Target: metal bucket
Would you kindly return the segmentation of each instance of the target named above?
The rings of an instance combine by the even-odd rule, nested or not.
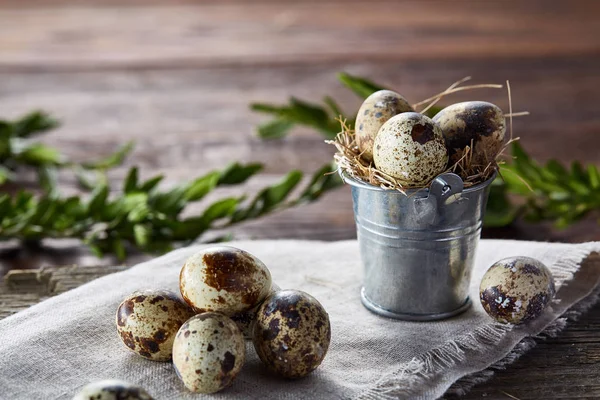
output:
[[[448,318],[464,311],[470,307],[468,292],[475,254],[480,235],[490,184],[496,176],[480,184],[463,190],[463,181],[458,175],[450,173],[441,174],[432,181],[429,188],[409,191],[405,195],[395,190],[387,190],[355,180],[342,172],[342,179],[352,187],[353,205],[361,256],[364,268],[364,279],[361,296],[364,306],[377,314],[398,319],[424,321]]]

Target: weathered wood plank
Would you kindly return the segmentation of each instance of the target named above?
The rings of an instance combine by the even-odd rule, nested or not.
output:
[[[342,3],[319,2],[251,3],[184,5],[160,5],[151,7],[89,6],[79,7],[72,4],[62,7],[28,8],[0,8],[0,66],[5,69],[27,69],[38,71],[50,68],[79,68],[94,69],[118,66],[143,67],[194,65],[226,65],[242,61],[246,64],[338,62],[371,58],[375,60],[400,61],[415,59],[441,60],[450,59],[495,58],[511,56],[531,58],[550,54],[572,56],[598,53],[596,16],[600,8],[597,2],[579,1],[560,3],[508,1],[502,3],[484,2],[357,2],[345,7]]]
[[[47,141],[58,146],[79,159],[86,159],[107,152],[127,140],[137,140],[138,146],[132,161],[146,168],[169,168],[201,165],[220,166],[234,159],[272,160],[273,172],[302,167],[307,170],[331,157],[331,148],[323,144],[319,135],[307,130],[299,130],[288,141],[265,143],[254,138],[253,128],[262,118],[248,110],[248,104],[253,101],[282,102],[291,95],[316,102],[328,93],[338,99],[348,114],[355,112],[361,101],[335,81],[335,72],[341,70],[362,74],[398,90],[414,102],[443,90],[449,83],[468,75],[476,76],[478,82],[512,82],[514,109],[531,111],[531,116],[515,119],[515,132],[536,158],[557,157],[563,161],[578,160],[599,163],[600,157],[594,145],[600,117],[594,108],[600,98],[595,88],[600,87],[600,57],[586,57],[578,63],[552,58],[536,60],[513,59],[494,62],[483,60],[447,62],[443,64],[425,62],[383,63],[357,63],[329,66],[270,68],[241,67],[225,69],[55,73],[32,74],[24,73],[0,73],[0,98],[3,116],[15,116],[34,108],[43,108],[59,116],[64,122],[63,127],[47,136]],[[494,102],[508,109],[506,91],[488,89],[449,97],[446,103],[476,98]]]

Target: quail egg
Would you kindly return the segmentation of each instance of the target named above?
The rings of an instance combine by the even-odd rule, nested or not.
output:
[[[389,90],[380,90],[370,95],[362,104],[357,114],[355,125],[355,135],[358,146],[363,158],[370,162],[373,158],[373,151],[374,141],[382,125],[393,116],[403,112],[414,111],[406,99],[399,94]]]
[[[492,265],[485,274],[480,285],[480,297],[481,303],[487,313],[498,322],[517,324],[532,320],[540,316],[555,294],[555,286],[551,272],[544,264],[535,259],[527,257],[511,257],[499,261]]]
[[[229,386],[240,371],[245,361],[245,343],[242,333],[233,321],[223,314],[212,312],[206,312],[195,316],[182,325],[175,339],[173,350],[173,361],[176,373],[190,391],[201,393],[213,393],[221,390]]]
[[[434,116],[433,120],[438,123],[443,133],[450,156],[450,162],[454,163],[462,157],[467,146],[472,146],[473,155],[472,163],[476,165],[485,166],[496,158],[503,145],[506,127],[504,114],[499,107],[491,103],[480,101],[470,101],[454,104],[447,107]]]
[[[174,293],[166,290],[149,290],[136,292],[129,296],[119,305],[116,315],[117,330],[122,341],[128,349],[145,358],[157,361],[169,361],[171,357],[174,338],[180,326],[194,314],[193,310]]]
[[[433,178],[442,172],[446,167],[448,157],[442,132],[438,125],[426,116],[412,112],[405,112],[390,118],[381,128],[375,139],[374,148],[374,161],[377,168],[381,171],[397,179],[404,185],[408,187],[424,186]]]
[[[234,314],[231,318],[237,325],[244,335],[245,339],[251,339],[253,326],[255,322],[258,310],[262,304],[262,302],[251,309],[240,313]],[[270,295],[282,289],[278,285],[272,284]]]
[[[184,300],[198,312],[215,311],[229,316],[250,310],[262,301],[269,293],[271,286],[271,276],[269,270],[260,260],[249,253],[233,247],[225,246],[214,246],[201,251],[188,258],[180,273],[180,290]]]
[[[259,309],[253,331],[253,343],[259,357],[269,370],[288,378],[299,378],[307,375],[318,367],[324,359],[330,343],[331,333],[330,321],[327,313],[323,307],[315,298],[304,292],[296,290],[282,290],[268,297]]]
[[[142,388],[120,380],[104,380],[86,385],[72,400],[153,400],[153,398]]]

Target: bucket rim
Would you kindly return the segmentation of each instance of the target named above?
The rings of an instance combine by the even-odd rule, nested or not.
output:
[[[383,192],[397,193],[402,194],[402,193],[394,189],[385,189],[359,180],[351,176],[343,169],[339,168],[338,173],[344,182],[352,186],[368,190]],[[463,189],[461,193],[469,193],[478,191],[483,189],[490,185],[496,178],[498,174],[497,168],[489,179],[476,185]],[[406,195],[413,194],[423,191],[429,192],[429,186],[421,188],[410,188],[405,190]],[[441,176],[444,172],[436,176]]]

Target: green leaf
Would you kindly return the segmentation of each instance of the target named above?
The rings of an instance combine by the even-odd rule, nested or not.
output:
[[[532,160],[517,141],[512,143],[512,154],[514,158],[513,164],[515,167],[515,172],[519,175],[524,179],[528,181],[533,180],[540,180],[541,178],[538,167]]]
[[[44,145],[40,143],[34,143],[20,147],[19,152],[14,154],[14,156],[18,161],[32,165],[42,165],[51,164],[58,165],[62,163],[62,157],[58,150]]]
[[[72,217],[78,217],[85,216],[86,210],[79,197],[75,196],[71,196],[62,201],[62,199],[57,198],[53,200],[59,204],[60,204],[61,212],[64,215]]]
[[[140,191],[148,193],[155,189],[158,184],[164,179],[163,175],[159,175],[149,179],[141,184],[139,188]]]
[[[39,183],[42,188],[46,193],[50,195],[54,195],[57,189],[57,181],[58,171],[55,166],[39,166],[38,169],[38,175]]]
[[[186,201],[186,194],[188,190],[187,186],[178,186],[166,192],[158,193],[152,195],[149,202],[152,208],[167,215],[173,215],[177,214],[185,207]]]
[[[11,198],[6,194],[0,194],[0,215],[5,216],[10,215],[10,214],[12,207],[11,202]],[[3,219],[0,219],[0,224],[2,223]]]
[[[281,113],[282,109],[285,109],[285,107],[281,107],[269,104],[263,103],[250,103],[250,108],[252,111],[270,114],[278,115]]]
[[[220,200],[212,204],[199,216],[188,218],[175,226],[174,236],[180,240],[186,240],[190,241],[195,239],[207,230],[214,221],[231,216],[235,211],[241,199],[232,197]]]
[[[344,113],[342,111],[340,107],[337,103],[333,98],[329,96],[325,96],[323,100],[325,104],[330,108],[331,114],[334,119],[337,118],[343,117]]]
[[[133,227],[135,241],[137,245],[143,248],[146,247],[149,242],[149,240],[151,232],[145,225],[139,224],[135,224]]]
[[[325,192],[343,185],[343,182],[337,172],[337,166],[333,163],[328,163],[323,166],[313,174],[309,183],[306,188],[299,197],[299,201],[315,201]]]
[[[433,106],[432,106],[423,114],[427,116],[427,117],[432,118],[440,112],[445,107]]]
[[[548,172],[552,174],[555,180],[564,181],[569,180],[569,171],[561,164],[557,161],[552,159],[547,162],[545,168]]]
[[[13,172],[1,165],[0,166],[0,185],[2,185],[8,181],[12,180],[14,177]]]
[[[106,185],[100,185],[93,191],[90,197],[88,204],[88,209],[90,214],[99,214],[106,204],[108,196],[109,190]]]
[[[12,122],[12,134],[15,136],[24,138],[29,136],[47,131],[55,128],[59,126],[59,122],[46,113],[41,111],[34,111],[22,117],[18,120]]]
[[[90,191],[95,189],[100,183],[97,176],[98,172],[94,171],[87,170],[78,166],[73,169],[76,178],[79,185],[82,189]]]
[[[364,78],[354,76],[344,72],[342,72],[337,75],[339,81],[345,86],[354,92],[358,96],[365,99],[373,93],[380,90],[385,89],[379,85]]]
[[[596,189],[600,188],[600,174],[596,166],[591,164],[587,166],[587,170],[588,180],[592,189]]]
[[[323,131],[324,133],[328,133],[329,131],[331,119],[325,109],[317,105],[292,97],[290,100],[290,107],[285,114],[292,119],[305,123]],[[335,129],[334,133],[338,133],[339,129]]]
[[[88,242],[88,247],[92,253],[92,254],[98,258],[103,258],[104,254],[102,250],[99,246],[89,243]]]
[[[571,173],[572,179],[576,180],[577,182],[582,184],[584,185],[588,184],[588,179],[587,181],[588,176],[582,165],[579,161],[574,161],[571,165]]]
[[[204,232],[208,228],[202,216],[196,216],[187,218],[174,225],[173,230],[172,236],[175,240],[184,241],[190,242],[194,240]]]
[[[118,260],[124,260],[126,257],[126,253],[125,248],[122,241],[118,238],[114,238],[111,242],[111,249],[113,253],[114,253]]]
[[[263,165],[259,163],[252,163],[245,165],[240,164],[236,162],[229,165],[222,171],[220,177],[218,181],[218,185],[235,185],[240,184],[244,182],[252,176],[259,172],[263,169]]]
[[[518,170],[512,165],[501,165],[499,171],[500,169],[500,174],[509,191],[516,194],[524,196],[528,196],[532,194],[532,189],[528,186],[528,182],[520,175]]]
[[[257,217],[266,214],[281,204],[298,184],[301,180],[303,175],[301,171],[297,170],[293,170],[286,175],[280,183],[273,185],[262,190],[257,194],[248,207],[239,209],[236,211],[232,217],[232,222],[237,222],[248,219]]]
[[[148,207],[147,208],[148,198],[148,194],[144,193],[136,192],[126,194],[123,200],[123,211],[127,213],[138,212],[136,213],[142,212],[139,210],[143,210],[144,214],[147,213]],[[136,222],[139,218],[134,218],[129,220]]]
[[[123,188],[123,192],[125,193],[129,193],[134,192],[138,190],[138,168],[136,167],[132,167],[129,171],[127,176],[124,182]]]
[[[506,185],[502,182],[501,178],[496,178],[491,184],[489,197],[484,218],[484,225],[487,227],[503,227],[511,224],[515,219],[518,212],[518,208],[514,207],[508,199]]]
[[[292,128],[294,127],[295,123],[291,121],[283,119],[276,119],[263,123],[257,126],[257,132],[258,136],[264,139],[279,139],[285,137]]]
[[[335,119],[330,117],[326,109],[318,105],[314,104],[291,97],[287,106],[275,106],[257,103],[251,105],[252,110],[271,114],[275,116],[277,120],[286,121],[297,124],[309,126],[317,130],[327,137],[332,138],[340,131],[339,124]]]
[[[241,199],[232,197],[230,198],[226,198],[213,203],[204,211],[201,218],[206,227],[209,227],[211,223],[216,220],[230,216],[235,212],[240,200]]]
[[[14,205],[15,209],[22,210],[27,210],[33,207],[35,201],[33,193],[31,193],[21,190],[17,194],[14,200]]]
[[[146,204],[139,204],[128,213],[127,220],[133,223],[137,223],[142,221],[150,214],[150,210],[147,206]]]
[[[189,184],[185,193],[185,199],[188,201],[196,201],[201,199],[216,187],[220,179],[221,175],[219,172],[212,172],[202,177],[197,179]]]
[[[134,147],[134,143],[135,142],[131,141],[126,144],[122,146],[114,153],[103,159],[94,162],[88,163],[83,163],[82,166],[87,169],[107,169],[115,167],[121,165],[133,149]]]

